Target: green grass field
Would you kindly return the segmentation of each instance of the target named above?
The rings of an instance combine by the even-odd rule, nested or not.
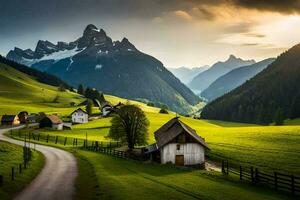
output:
[[[10,67],[2,64],[0,64],[0,115],[7,114],[17,114],[21,111],[25,110],[31,113],[45,112],[48,113],[57,113],[63,115],[68,115],[77,108],[70,106],[70,103],[73,102],[77,104],[83,102],[84,98],[77,94],[68,91],[64,92],[59,92],[57,88],[49,85],[43,84],[33,79],[33,78]]]
[[[210,148],[208,155],[213,159],[227,159],[231,162],[238,163],[245,165],[253,165],[263,170],[270,171],[278,170],[285,173],[300,174],[300,126],[294,122],[294,125],[276,126],[262,126],[250,124],[245,124],[225,122],[204,120],[198,120],[181,116],[181,120],[196,130],[198,134],[204,137]],[[92,121],[87,124],[73,126],[73,130],[57,131],[41,131],[48,134],[57,135],[68,137],[76,137],[85,139],[87,133],[89,140],[109,141],[109,138],[106,137],[109,131],[110,122],[110,118],[105,118]],[[149,144],[154,143],[154,131],[176,115],[174,114],[160,114],[152,112],[145,113],[150,121],[149,134]]]
[[[20,163],[23,163],[23,151],[22,147],[12,144],[6,142],[0,141],[0,174],[4,176],[4,185],[0,189],[0,194],[1,200],[12,199],[14,195],[18,192],[33,180],[35,176],[39,173],[42,168],[44,164],[44,158],[41,153],[37,152],[38,151],[33,151],[32,156],[32,161],[30,161],[29,166],[26,170],[23,170],[22,174],[19,174],[18,167]],[[14,181],[11,181],[11,167],[15,167],[16,177]]]
[[[227,180],[218,173],[208,172],[201,170],[191,170],[175,168],[171,166],[167,166],[156,164],[143,163],[135,161],[131,161],[117,158],[97,153],[80,150],[76,152],[87,159],[93,166],[95,170],[99,187],[100,199],[186,199],[221,199],[245,199],[243,200],[252,199],[275,199],[287,199],[286,197],[278,195],[268,189],[256,187],[245,183],[241,183],[235,180]]]

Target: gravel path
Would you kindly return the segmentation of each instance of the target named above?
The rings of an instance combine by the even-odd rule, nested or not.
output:
[[[75,179],[77,175],[77,166],[76,159],[71,153],[55,148],[36,144],[35,149],[39,151],[44,155],[45,159],[45,164],[42,170],[38,176],[22,191],[17,195],[15,199],[18,200],[66,200],[73,199],[75,191]],[[15,144],[20,145],[24,145],[24,142],[12,139],[7,137],[2,134],[12,128],[8,128],[9,129],[0,129],[0,140],[6,141]],[[13,128],[14,129],[22,128],[22,126]]]

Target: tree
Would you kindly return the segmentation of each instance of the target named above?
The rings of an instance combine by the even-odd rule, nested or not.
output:
[[[275,118],[274,119],[275,125],[283,125],[284,121],[284,117],[283,112],[281,108],[278,108],[275,114]]]
[[[66,88],[64,84],[60,84],[58,88],[59,91],[64,92],[66,91]]]
[[[148,134],[148,130],[149,122],[144,112],[138,107],[134,105],[126,105],[122,107],[121,107],[113,117],[111,121],[112,124],[109,133],[109,137],[115,140],[118,140],[124,143],[127,143],[129,150],[133,150],[136,145],[145,145],[147,144]]]
[[[84,95],[85,92],[84,91],[83,85],[81,83],[78,87],[77,93],[83,95]]]
[[[86,113],[87,111],[88,115],[91,115],[92,113],[93,103],[89,98],[87,101],[86,109]]]

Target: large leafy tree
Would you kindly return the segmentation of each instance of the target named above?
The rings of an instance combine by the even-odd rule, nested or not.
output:
[[[129,149],[131,150],[137,145],[143,145],[147,144],[148,134],[148,130],[149,122],[144,112],[138,107],[134,105],[126,105],[122,107],[121,107],[113,117],[111,121],[112,125],[110,129],[109,136],[109,137],[113,139],[118,140],[124,143],[127,143]]]

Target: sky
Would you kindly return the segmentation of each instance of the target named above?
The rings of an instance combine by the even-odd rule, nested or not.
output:
[[[120,40],[124,37],[128,38],[138,49],[159,59],[167,67],[197,67],[205,65],[211,65],[218,61],[226,60],[231,53],[244,59],[253,59],[257,61],[271,57],[275,57],[300,42],[300,0],[162,0],[0,0],[0,54],[5,55],[16,46],[24,49],[29,48],[34,49],[38,40],[48,40],[54,43],[58,41],[72,42],[81,36],[85,27],[89,24],[93,24],[102,29],[114,40]]]

